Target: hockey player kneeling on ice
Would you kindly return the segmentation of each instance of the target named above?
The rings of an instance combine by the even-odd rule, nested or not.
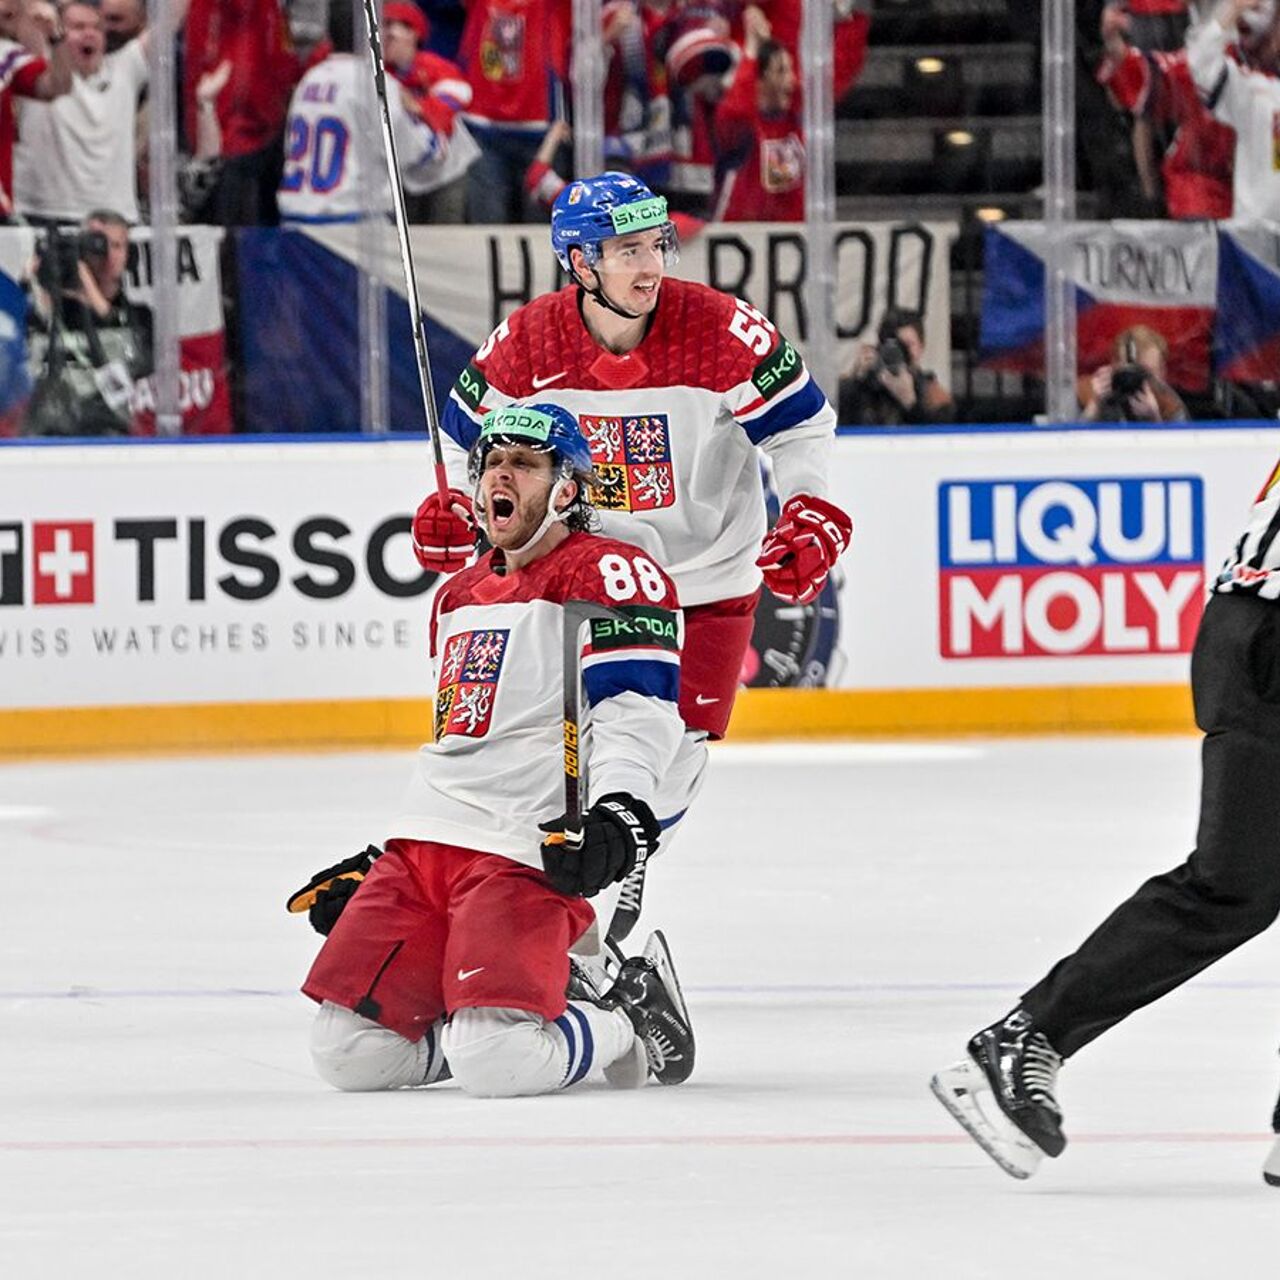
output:
[[[288,903],[328,935],[302,989],[320,1005],[311,1041],[319,1076],[343,1091],[428,1085],[451,1077],[469,1094],[492,1097],[540,1094],[568,1087],[598,1071],[615,1086],[683,1082],[693,1069],[695,1038],[663,935],[654,933],[641,955],[624,961],[612,986],[596,999],[566,1001],[570,947],[597,921],[589,899],[646,863],[660,836],[650,802],[681,741],[679,694],[680,620],[675,589],[664,572],[636,547],[594,535],[587,486],[594,478],[589,450],[572,413],[551,404],[504,408],[487,416],[469,457],[470,500],[493,549],[440,588],[429,632],[438,673],[433,741],[424,746],[381,854],[373,847],[314,876]],[[566,833],[564,773],[579,764],[564,748],[564,605],[582,600],[613,611],[606,624],[593,622],[580,661],[587,708],[578,746],[590,785],[580,830]]]

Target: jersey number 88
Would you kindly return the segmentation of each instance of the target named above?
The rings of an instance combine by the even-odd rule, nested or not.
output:
[[[667,585],[660,570],[646,557],[639,555],[629,559],[614,552],[601,557],[598,566],[602,576],[605,590],[611,599],[622,601],[633,599],[641,593],[651,602],[658,603],[667,596]]]

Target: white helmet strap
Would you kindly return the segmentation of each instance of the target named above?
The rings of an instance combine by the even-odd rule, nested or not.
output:
[[[557,500],[573,477],[566,474],[559,474],[548,490],[546,512],[536,531],[521,547],[507,549],[506,555],[520,555],[530,550],[540,540],[553,524],[567,520],[573,508],[572,502],[562,512],[556,509]],[[484,532],[492,540],[488,525],[488,509],[481,493],[481,483],[478,478],[473,495],[473,507],[477,521]]]

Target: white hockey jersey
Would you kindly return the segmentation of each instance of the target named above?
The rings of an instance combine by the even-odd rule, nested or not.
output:
[[[1280,600],[1280,464],[1276,465],[1258,496],[1251,513],[1250,522],[1228,556],[1212,587],[1213,592],[1225,594],[1252,594],[1264,599]]]
[[[486,413],[515,401],[558,403],[578,415],[603,484],[592,496],[607,534],[641,546],[673,576],[682,607],[745,596],[762,580],[755,562],[766,526],[757,446],[772,456],[777,490],[784,499],[800,491],[824,496],[836,415],[795,349],[761,313],[743,301],[696,283],[666,278],[649,331],[636,349],[620,357],[596,345],[582,321],[576,285],[539,298],[516,311],[491,334],[455,383],[442,418],[450,474],[455,484],[464,485],[464,458]]]
[[[438,669],[433,741],[423,746],[399,813],[388,826],[386,837],[430,840],[503,855],[541,869],[539,825],[564,814],[563,662],[564,602],[580,599],[612,607],[618,616],[592,624],[582,652],[585,722],[578,755],[586,764],[584,806],[611,792],[625,792],[652,804],[659,779],[670,766],[684,729],[677,710],[681,624],[673,586],[665,574],[634,546],[586,533],[572,534],[547,555],[512,573],[497,573],[493,551],[442,584],[436,596],[432,625],[432,654]]]
[[[391,213],[392,201],[384,157],[379,110],[368,65],[353,54],[334,53],[306,73],[293,92],[286,124],[284,172],[277,195],[281,218],[288,222],[324,223],[354,221],[365,215]],[[395,80],[388,80],[388,102],[404,190],[425,192],[454,176],[450,159],[452,142],[407,109]],[[455,149],[476,146],[463,132],[452,143]]]
[[[1188,64],[1200,95],[1217,120],[1236,129],[1237,139],[1233,172],[1234,217],[1239,220],[1280,220],[1280,77],[1242,64],[1227,55],[1236,38],[1214,18],[1191,27],[1186,42]]]

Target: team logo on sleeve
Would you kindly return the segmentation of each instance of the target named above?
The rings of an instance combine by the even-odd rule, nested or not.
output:
[[[473,361],[465,367],[460,374],[455,385],[455,392],[464,403],[474,411],[479,412],[488,388],[487,380]]]
[[[650,511],[672,506],[676,498],[667,415],[649,415],[634,417],[581,415],[580,424],[589,444],[600,483],[591,489],[592,502],[602,510],[625,511]]]
[[[450,638],[444,648],[435,707],[435,738],[438,742],[447,734],[475,737],[485,737],[491,724],[498,681],[510,630],[465,631]]]

